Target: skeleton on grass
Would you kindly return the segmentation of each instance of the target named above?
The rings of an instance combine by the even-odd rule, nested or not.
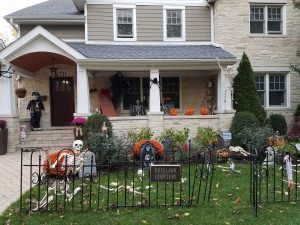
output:
[[[73,150],[69,149],[64,149],[54,153],[50,154],[46,150],[46,159],[45,163],[47,168],[46,170],[49,175],[56,175],[56,179],[51,186],[49,184],[48,190],[42,199],[38,202],[36,207],[34,211],[45,208],[54,198],[52,191],[54,195],[66,195],[67,201],[71,201],[74,196],[77,192],[81,190],[80,186],[76,188],[71,192],[69,190],[70,176],[76,174],[80,171],[83,166],[84,161],[85,157],[84,153],[82,158],[79,155],[83,147],[83,142],[80,140],[75,140],[73,143]],[[58,171],[63,171],[64,179],[59,180],[59,176]],[[51,161],[51,155],[54,155],[55,162]],[[85,153],[88,151],[86,149]]]

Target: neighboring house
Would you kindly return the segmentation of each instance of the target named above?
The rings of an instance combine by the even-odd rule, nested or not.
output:
[[[24,99],[19,99],[16,109],[13,80],[0,78],[0,117],[8,119],[11,134],[15,133],[20,122],[28,121],[27,105],[32,91],[37,91],[48,98],[44,102],[46,113],[42,120],[44,128],[67,126],[74,116],[88,116],[99,107],[99,94],[111,89],[110,78],[116,74],[122,74],[129,88],[116,108],[116,116],[110,118],[113,124],[115,134],[119,135],[129,129],[137,129],[147,125],[157,134],[166,128],[175,127],[180,128],[189,127],[193,135],[197,126],[209,126],[223,130],[228,130],[234,113],[232,109],[230,89],[225,75],[227,66],[235,64],[244,50],[248,54],[255,72],[258,90],[264,104],[268,110],[278,110],[289,118],[299,99],[300,95],[297,90],[300,85],[300,80],[294,73],[290,73],[289,64],[296,61],[296,47],[299,42],[299,24],[300,12],[293,9],[292,0],[273,0],[271,5],[270,1],[238,0],[220,0],[216,1],[196,0],[151,0],[147,1],[131,0],[127,1],[97,0],[51,0],[16,12],[4,17],[9,22],[19,26],[19,38],[13,43],[0,52],[1,69],[11,66],[22,76],[17,85],[27,88],[28,94]],[[146,108],[147,116],[131,117],[129,111],[136,100],[141,100]],[[163,115],[161,108],[162,100],[167,104],[178,109],[179,115],[174,117]],[[199,115],[200,107],[205,105],[213,109],[214,115]],[[184,110],[189,107],[196,108],[195,116],[184,116]],[[18,135],[10,135],[10,151],[12,151]],[[161,88],[153,81],[158,80]]]

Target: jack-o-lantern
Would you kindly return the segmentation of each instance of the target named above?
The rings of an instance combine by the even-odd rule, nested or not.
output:
[[[195,111],[193,108],[186,108],[185,113],[185,115],[193,115]]]
[[[169,110],[169,114],[172,116],[176,116],[177,114],[177,110],[174,108],[172,108]]]
[[[209,113],[209,109],[206,107],[201,107],[200,112],[202,115],[208,115]]]

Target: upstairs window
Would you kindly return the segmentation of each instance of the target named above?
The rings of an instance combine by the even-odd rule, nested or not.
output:
[[[185,41],[185,7],[183,6],[164,6],[163,16],[164,24],[164,41]]]
[[[182,36],[182,10],[167,10],[167,38],[181,38]]]
[[[136,41],[136,6],[132,5],[121,4],[117,4],[113,6],[113,10],[114,30],[114,40],[117,41]]]
[[[117,37],[120,38],[133,38],[133,10],[131,9],[117,9]]]
[[[251,6],[250,9],[250,33],[253,34],[267,34],[265,35],[271,34],[269,35],[276,34],[284,34],[284,10],[284,6],[267,6],[260,5],[256,6]]]

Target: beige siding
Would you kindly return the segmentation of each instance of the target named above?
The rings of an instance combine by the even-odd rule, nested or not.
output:
[[[113,8],[111,4],[110,5],[106,4],[90,4],[92,5],[87,5],[87,13],[88,35],[88,40],[93,41],[113,41]]]
[[[211,41],[211,21],[210,12],[209,8],[205,7],[197,6],[188,6],[185,11],[186,17],[186,41]]]
[[[137,40],[140,41],[163,41],[163,10],[162,6],[158,6],[151,5],[147,6],[137,6],[136,10],[137,32]]]
[[[62,39],[84,39],[85,37],[84,25],[80,26],[81,25],[43,25],[43,27],[53,34]],[[21,25],[20,28],[20,34],[23,35],[35,27],[35,25]]]

